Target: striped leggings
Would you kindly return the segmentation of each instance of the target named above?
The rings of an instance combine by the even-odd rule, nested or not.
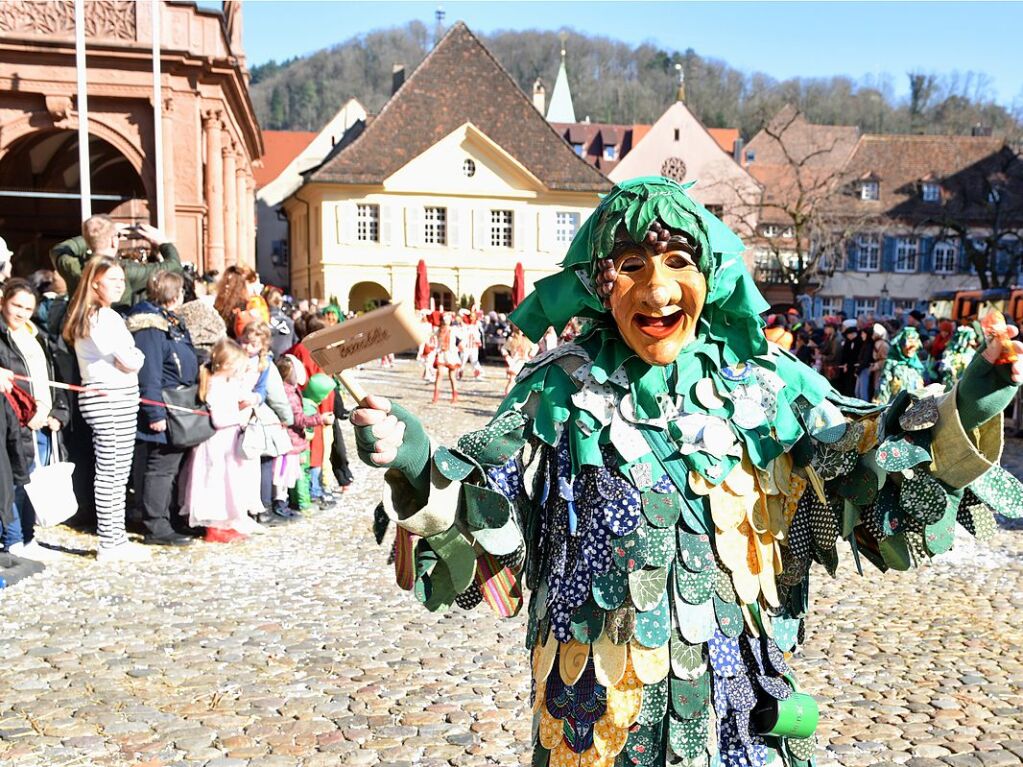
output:
[[[97,529],[101,548],[111,548],[126,542],[125,521],[125,504],[126,486],[131,470],[136,433],[139,392],[137,384],[125,387],[105,388],[106,394],[81,393],[78,400],[82,416],[92,429],[95,455],[95,503],[97,518]]]

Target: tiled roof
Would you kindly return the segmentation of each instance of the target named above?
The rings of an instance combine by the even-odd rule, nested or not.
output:
[[[859,129],[855,126],[837,126],[812,124],[792,106],[786,106],[767,123],[746,146],[742,160],[744,164],[782,164],[791,165],[840,167],[850,155],[859,137]],[[748,157],[754,158],[747,162]]]
[[[582,158],[605,174],[610,172],[638,143],[637,133],[644,135],[650,126],[644,125],[593,123],[574,123],[552,122],[551,126],[571,144],[583,144]],[[617,149],[617,159],[609,160],[604,158],[603,149],[605,145],[615,145]]]
[[[465,123],[470,122],[524,166],[550,189],[577,191],[607,191],[611,184],[601,173],[578,157],[553,129],[499,63],[462,22],[455,24],[378,114],[356,138],[338,149],[318,168],[306,177],[311,181],[334,183],[379,183]]]
[[[254,168],[254,178],[257,190],[277,178],[293,159],[300,155],[318,134],[314,132],[302,131],[273,131],[263,130],[262,134],[265,151],[262,157],[262,167]]]
[[[941,211],[980,221],[990,218],[992,214],[987,202],[992,185],[1001,188],[1003,214],[1023,215],[1023,164],[1000,138],[939,135],[865,135],[859,141],[846,166],[847,193],[840,198],[839,206],[844,212],[861,215],[870,211],[907,221],[923,221]],[[857,179],[877,180],[879,187],[879,201],[865,201],[860,198]],[[942,202],[924,202],[921,194],[923,181],[938,183],[942,190]]]
[[[739,130],[734,128],[707,128],[708,132],[725,152],[731,155],[733,153],[735,142],[740,138]]]

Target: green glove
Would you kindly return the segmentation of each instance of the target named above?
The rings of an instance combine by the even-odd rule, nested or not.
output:
[[[373,426],[356,426],[354,430],[356,439],[358,455],[363,462],[370,466],[400,469],[420,496],[425,499],[429,495],[430,479],[430,448],[429,439],[419,419],[401,406],[392,401],[390,413],[406,426],[401,445],[394,460],[387,464],[377,464],[370,459],[377,438],[373,433]]]
[[[978,352],[964,372],[958,384],[956,403],[962,425],[967,432],[977,428],[1005,409],[1011,402],[1019,387],[1010,380],[1010,365],[993,365]]]

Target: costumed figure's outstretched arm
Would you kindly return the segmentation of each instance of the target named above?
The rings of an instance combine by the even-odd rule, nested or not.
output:
[[[1001,412],[1023,377],[1023,365],[1000,365],[1003,339],[993,339],[950,393],[901,391],[888,405],[874,405],[838,394],[825,378],[763,338],[760,314],[768,308],[742,263],[740,240],[671,180],[649,177],[617,185],[579,231],[558,274],[540,281],[511,319],[534,341],[577,316],[592,321],[579,338],[529,362],[491,423],[447,448],[433,444],[418,420],[393,403],[371,397],[352,417],[361,456],[368,464],[388,467],[384,502],[376,515],[379,536],[392,520],[398,582],[433,611],[485,602],[499,615],[515,615],[530,590],[527,644],[533,661],[534,765],[706,765],[715,754],[722,764],[756,767],[778,758],[795,767],[812,762],[816,706],[796,689],[785,655],[799,644],[809,603],[811,565],[818,562],[833,574],[846,545],[856,565],[901,570],[951,547],[956,521],[980,536],[994,528],[992,513],[1017,514],[1023,509],[1023,488],[996,463],[1001,447]]]

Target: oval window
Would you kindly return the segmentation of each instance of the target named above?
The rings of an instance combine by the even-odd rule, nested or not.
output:
[[[476,165],[473,159],[465,159],[462,165],[462,171],[465,176],[469,178],[473,177],[476,172]]]

